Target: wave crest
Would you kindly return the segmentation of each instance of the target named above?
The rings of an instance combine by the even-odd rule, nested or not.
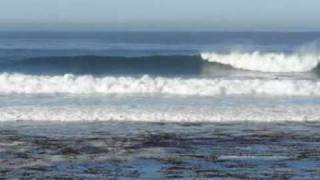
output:
[[[259,50],[251,53],[245,52],[247,53],[237,52],[232,52],[228,54],[208,53],[202,53],[201,55],[202,59],[206,60],[206,61],[218,63],[231,66],[235,68],[247,70],[266,72],[307,72],[312,70],[316,68],[319,64],[320,60],[320,56],[315,53],[309,53],[303,54],[295,53],[288,55],[281,53],[260,53]]]

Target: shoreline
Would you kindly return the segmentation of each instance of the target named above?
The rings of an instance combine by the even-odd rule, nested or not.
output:
[[[91,178],[95,179],[114,178],[238,178],[299,178],[316,179],[320,177],[320,173],[318,169],[320,165],[320,122],[278,122],[274,123],[266,122],[190,123],[136,122],[26,122],[0,122],[0,176],[6,178],[26,178],[30,177],[41,178]]]

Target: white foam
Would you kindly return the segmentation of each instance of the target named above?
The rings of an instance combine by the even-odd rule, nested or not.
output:
[[[317,67],[320,61],[320,56],[316,53],[295,53],[288,55],[281,53],[261,53],[257,51],[251,53],[247,52],[232,52],[228,54],[210,53],[202,53],[201,55],[203,59],[208,61],[232,66],[232,67],[247,70],[266,72],[307,72]]]
[[[319,121],[320,117],[319,106],[288,106],[263,107],[264,108],[251,106],[245,107],[239,107],[219,108],[219,105],[214,106],[197,108],[187,106],[183,108],[179,107],[157,108],[120,106],[92,107],[21,107],[4,107],[0,108],[0,121],[14,121],[18,120],[35,121],[114,121],[140,121],[173,122],[220,122],[243,121],[258,121],[262,122],[285,121]]]
[[[12,74],[4,73],[0,75],[0,94],[53,94],[57,93],[76,94],[93,94],[97,93],[106,94],[161,94],[188,95],[214,96],[229,95],[261,95],[284,96],[320,96],[320,81],[309,80],[277,79],[203,79],[193,78],[189,79],[177,78],[151,77],[146,75],[141,77],[115,77],[111,76],[101,77],[95,77],[90,75],[82,76],[77,76],[69,74],[58,76],[41,76],[18,74]]]

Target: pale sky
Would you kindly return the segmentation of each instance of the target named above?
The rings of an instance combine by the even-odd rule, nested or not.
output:
[[[0,29],[46,29],[50,30],[63,29],[106,30],[217,30],[240,31],[306,31],[320,31],[320,0],[0,0]]]

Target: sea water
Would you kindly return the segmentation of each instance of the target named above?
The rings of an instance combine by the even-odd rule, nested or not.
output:
[[[312,33],[232,32],[0,32],[0,121],[32,120],[37,121],[106,121],[110,120],[135,121],[191,122],[266,121],[320,121],[320,73],[319,69],[320,53],[318,40],[320,33]]]
[[[9,179],[16,178],[42,178],[132,179],[213,178],[258,179],[319,179],[320,136],[319,131],[320,110],[319,33],[287,33],[185,32],[0,32],[0,177]]]

